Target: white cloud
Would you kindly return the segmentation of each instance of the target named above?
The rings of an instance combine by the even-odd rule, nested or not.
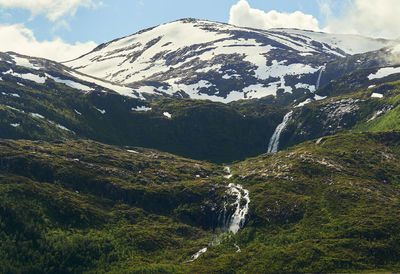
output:
[[[257,28],[261,29],[280,28],[296,28],[303,29],[312,30],[319,31],[318,20],[311,15],[305,14],[299,11],[292,13],[281,13],[274,10],[270,11],[267,13],[261,10],[255,9],[250,7],[249,3],[245,0],[240,0],[239,2],[231,7],[229,23],[235,25],[239,26]]]
[[[400,36],[400,9],[399,0],[353,0],[348,2],[345,8],[345,12],[341,15],[337,17],[328,17],[325,29],[324,30],[329,32],[358,34],[366,36],[386,38],[396,38]],[[320,6],[325,10],[330,3],[329,0],[320,1]]]
[[[20,8],[29,10],[33,16],[40,14],[45,14],[47,18],[51,21],[55,21],[61,17],[65,15],[74,15],[79,7],[96,7],[100,5],[103,5],[101,1],[97,3],[92,0],[0,0],[0,6],[4,8]]]
[[[22,23],[17,25],[0,25],[0,51],[4,52],[9,51],[13,51],[22,54],[32,56],[45,58],[57,61],[64,61],[76,58],[92,50],[97,44],[91,41],[83,43],[78,42],[72,45],[65,42],[60,38],[57,38],[51,41],[46,41],[38,42],[32,30],[28,29]]]

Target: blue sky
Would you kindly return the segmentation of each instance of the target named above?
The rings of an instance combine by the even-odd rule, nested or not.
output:
[[[11,50],[26,54],[49,58],[59,61],[75,57],[88,51],[99,44],[113,39],[132,34],[142,29],[186,17],[191,17],[222,22],[230,22],[236,25],[268,29],[274,27],[292,27],[309,29],[319,31],[348,33],[387,38],[396,38],[400,36],[399,28],[400,24],[400,6],[397,0],[245,0],[205,0],[199,1],[177,0],[25,0],[0,0],[0,51],[6,51]]]
[[[38,40],[51,39],[58,36],[70,43],[74,43],[77,41],[86,41],[90,40],[99,43],[105,42],[119,37],[131,34],[142,29],[178,19],[188,17],[224,22],[228,22],[230,9],[238,0],[206,0],[198,1],[176,0],[102,0],[103,4],[97,7],[89,8],[79,8],[74,16],[67,15],[62,17],[55,22],[49,22],[45,14],[39,14],[32,18],[30,10],[17,8],[7,9],[3,9],[0,24],[9,24],[24,23],[29,29],[33,30]],[[321,21],[324,20],[320,12],[317,0],[294,1],[296,0],[281,0],[277,1],[267,0],[250,0],[249,4],[254,8],[265,11],[276,10],[280,12],[286,12],[290,13],[299,10],[304,13],[313,15]]]

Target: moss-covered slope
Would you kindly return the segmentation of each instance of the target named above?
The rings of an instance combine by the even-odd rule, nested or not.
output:
[[[254,273],[277,272],[347,272],[370,271],[400,271],[400,233],[399,224],[400,202],[398,198],[400,193],[400,132],[376,134],[350,134],[327,137],[300,145],[273,155],[265,155],[239,163],[233,169],[233,181],[240,183],[250,190],[251,196],[250,220],[248,226],[238,234],[236,238],[210,250],[189,269],[194,272],[223,272]],[[240,246],[241,252],[236,252],[234,243]]]
[[[222,167],[181,158],[152,150],[115,147],[89,141],[72,141],[52,143],[2,140],[0,152],[1,272],[97,272],[122,271],[226,273],[232,272],[255,273],[265,272],[372,271],[400,271],[400,233],[398,216],[400,212],[400,132],[385,133],[349,134],[327,137],[300,145],[273,155],[267,154],[232,165],[233,178],[225,179]],[[250,209],[247,226],[236,235],[227,238],[218,245],[209,246],[207,252],[194,262],[186,262],[192,255],[215,239],[218,215],[228,183],[241,184],[250,191]]]

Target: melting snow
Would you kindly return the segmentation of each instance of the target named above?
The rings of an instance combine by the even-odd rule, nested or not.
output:
[[[299,53],[299,55],[304,57],[307,56],[312,56],[313,54],[309,52],[305,52],[303,53]]]
[[[264,64],[264,66],[260,69],[259,73],[260,73],[258,78],[263,79],[267,79],[271,77],[275,77],[276,78],[281,77],[287,75],[311,74],[312,74],[320,70],[320,67],[316,68],[314,68],[309,65],[301,64],[300,63],[287,65],[284,64],[288,61],[284,60],[279,62],[277,60],[273,60],[272,65],[268,67]]]
[[[36,70],[42,69],[40,68],[42,67],[32,64],[28,58],[24,58],[14,55],[11,54],[10,56],[12,57],[17,66],[20,66]]]
[[[15,128],[20,126],[20,124],[19,123],[15,123],[13,124],[9,124],[13,127],[15,127]]]
[[[172,115],[170,113],[166,112],[164,112],[163,115],[168,118],[171,119],[172,117]]]
[[[386,77],[390,75],[400,73],[400,67],[395,68],[393,67],[389,67],[385,68],[382,68],[378,70],[375,74],[370,74],[368,77],[369,80],[378,79]]]
[[[132,108],[132,111],[143,112],[151,111],[152,109],[151,107],[143,106],[137,106],[136,108]]]
[[[137,98],[137,96],[133,93],[133,89],[127,87],[114,84],[104,81],[100,80],[71,71],[72,72],[69,72],[70,75],[84,81],[96,84],[97,85],[114,91],[124,96],[133,97],[133,98]]]
[[[201,255],[207,252],[207,248],[204,248],[198,251],[198,252],[191,256],[191,259],[187,262],[192,262],[199,258]]]
[[[71,80],[67,80],[56,77],[46,74],[47,77],[53,79],[55,82],[63,84],[68,86],[72,88],[81,90],[86,91],[88,92],[93,90],[93,88],[87,86],[76,82]]]
[[[61,124],[56,124],[57,127],[61,129],[67,131],[72,132],[74,132],[70,130],[64,126],[60,125]]]
[[[100,112],[100,113],[104,115],[106,112],[106,110],[102,110],[95,107],[96,110]]]
[[[315,92],[316,90],[315,85],[311,85],[302,83],[299,83],[295,85],[296,89],[300,89],[301,88],[309,90],[311,92]]]
[[[32,116],[36,118],[45,119],[45,117],[37,113],[30,113],[31,115]]]
[[[4,106],[12,110],[24,113],[24,111],[10,106],[6,105]]]
[[[321,100],[325,99],[328,97],[326,96],[320,96],[316,94],[314,95],[314,99],[318,101]]]
[[[303,107],[304,106],[312,102],[313,100],[309,98],[304,101],[296,105],[295,108]]]
[[[11,68],[10,70],[4,73],[5,74],[9,74],[15,77],[31,81],[35,82],[39,84],[43,84],[45,83],[46,77],[44,77],[30,73],[21,74],[13,72],[13,71]]]
[[[254,67],[254,76],[260,80],[265,80],[273,77],[281,79],[276,83],[271,83],[265,86],[256,82],[253,86],[247,87],[247,98],[259,98],[270,95],[275,95],[277,89],[282,89],[286,92],[292,92],[292,88],[285,84],[285,75],[308,75],[315,74],[322,67],[314,67],[300,63],[287,65],[288,61],[274,61],[267,67],[267,63],[271,60],[268,54],[284,45],[290,47],[292,52],[305,56],[323,52],[342,57],[348,54],[360,53],[380,49],[389,42],[384,40],[372,39],[354,35],[339,35],[291,29],[276,29],[265,31],[237,27],[229,25],[198,20],[193,22],[179,21],[161,25],[134,35],[110,42],[107,46],[66,64],[82,72],[117,83],[127,84],[148,79],[165,80],[171,86],[161,91],[157,87],[143,86],[136,90],[140,94],[146,92],[150,93],[161,92],[172,94],[182,91],[186,93],[193,99],[207,99],[226,103],[244,98],[244,94],[240,91],[234,91],[223,98],[216,93],[211,95],[200,92],[203,87],[213,89],[213,85],[202,81],[190,85],[180,84],[180,80],[188,79],[167,78],[171,71],[179,69],[178,73],[185,73],[194,64],[208,64],[195,67],[195,74],[221,70],[221,64],[215,61],[216,57],[220,58],[226,55],[236,55],[248,62]],[[257,42],[257,39],[238,39],[234,36],[239,32],[246,32],[275,41],[272,46]],[[136,96],[130,88],[118,86],[111,89],[127,96]],[[316,91],[316,87],[312,85],[301,84],[296,88],[307,88],[312,92]],[[226,72],[220,76],[224,79],[231,79],[239,75]],[[167,58],[167,54],[176,54],[181,59]],[[81,80],[85,76],[70,73]],[[92,78],[86,77],[85,81],[94,82]],[[95,83],[104,87],[106,82],[101,83]],[[315,41],[322,43],[322,45],[316,45]]]
[[[318,32],[304,30],[292,29],[278,29],[280,31],[296,35],[300,38],[305,39],[309,41],[316,41],[327,44],[334,48],[338,50],[335,54],[340,56],[340,50],[342,50],[348,54],[356,54],[363,53],[380,49],[388,45],[388,41],[378,39],[374,39],[357,35],[345,34],[334,34]]]
[[[385,96],[382,94],[376,93],[372,93],[371,96],[371,98],[382,98]]]

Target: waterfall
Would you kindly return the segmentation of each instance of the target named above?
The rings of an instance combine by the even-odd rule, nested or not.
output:
[[[250,199],[249,192],[246,188],[245,190],[242,185],[230,183],[227,188],[227,196],[225,197],[224,206],[222,213],[219,217],[219,222],[221,226],[222,231],[229,231],[235,234],[245,225],[249,209]],[[188,262],[192,262],[197,259],[203,254],[207,252],[207,248],[203,248],[190,257],[192,258]],[[231,172],[230,167],[225,167],[223,171],[229,175],[223,176],[227,179],[230,179],[232,176]],[[237,252],[241,252],[240,247],[235,244],[236,249],[237,247]],[[228,202],[232,198],[234,202],[230,204]],[[230,216],[231,208],[235,211]],[[215,245],[213,242],[209,245]],[[220,243],[218,241],[217,245]]]
[[[228,187],[227,193],[236,199],[231,205],[235,210],[233,214],[230,218],[229,222],[226,228],[234,234],[236,234],[240,229],[244,227],[249,208],[250,199],[249,196],[249,191],[243,188],[243,186],[238,184],[237,185],[230,183]],[[241,203],[243,199],[244,203]]]
[[[326,65],[325,65],[321,67],[319,73],[319,74],[316,85],[316,90],[318,90],[320,86],[320,83],[323,71],[326,69]]]
[[[275,131],[270,140],[268,148],[268,152],[271,153],[277,152],[279,147],[279,142],[281,134],[286,127],[292,117],[293,111],[291,111],[285,115],[281,124],[279,124],[275,130]]]

